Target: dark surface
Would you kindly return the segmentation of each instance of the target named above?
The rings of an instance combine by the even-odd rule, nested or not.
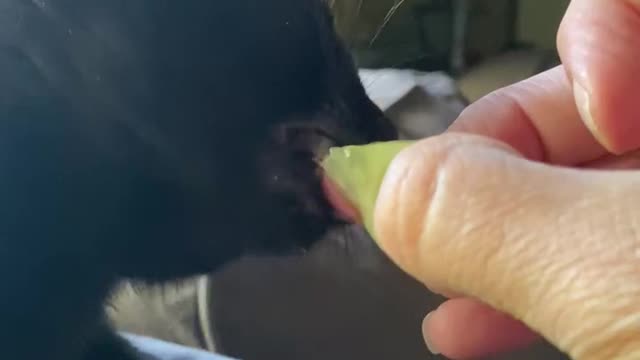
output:
[[[426,350],[420,336],[420,320],[438,300],[393,267],[387,265],[387,260],[361,236],[358,230],[340,232],[306,257],[294,257],[286,259],[248,259],[213,277],[212,294],[213,316],[218,336],[217,344],[222,352],[247,360],[280,359],[288,360],[299,359],[311,360],[330,359],[425,359]]]

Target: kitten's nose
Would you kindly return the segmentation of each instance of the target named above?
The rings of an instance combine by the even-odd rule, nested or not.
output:
[[[338,217],[345,221],[353,223],[361,223],[361,219],[360,215],[354,206],[342,195],[341,191],[335,183],[326,176],[323,175],[322,180],[322,187],[326,198],[336,213]]]

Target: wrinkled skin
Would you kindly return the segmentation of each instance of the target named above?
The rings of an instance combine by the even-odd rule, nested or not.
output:
[[[253,0],[213,1],[126,0],[46,1],[0,0],[0,279],[4,287],[0,303],[0,346],[6,359],[97,360],[133,359],[134,355],[103,323],[102,304],[117,280],[128,278],[161,281],[214,270],[245,254],[283,254],[308,248],[332,226],[340,225],[321,193],[316,159],[331,145],[357,144],[396,138],[395,130],[366,96],[348,53],[337,39],[329,12],[321,0]]]

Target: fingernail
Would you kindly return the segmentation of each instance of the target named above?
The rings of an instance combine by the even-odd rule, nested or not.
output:
[[[424,339],[427,347],[430,352],[434,355],[438,355],[440,354],[433,344],[434,343],[430,340],[429,333],[427,330],[427,325],[433,313],[434,312],[430,312],[424,318],[422,326]]]
[[[592,114],[591,101],[589,93],[583,86],[576,82],[573,82],[573,88],[574,96],[579,114],[584,124],[599,143],[606,148],[609,149],[608,143],[603,136],[594,119]]]

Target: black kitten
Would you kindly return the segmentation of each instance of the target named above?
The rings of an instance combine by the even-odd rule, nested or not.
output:
[[[94,360],[123,360],[132,356],[103,322],[102,303],[118,279],[127,278],[162,281],[216,269],[243,254],[284,253],[311,246],[331,226],[338,223],[320,191],[318,171],[313,160],[333,145],[355,144],[395,138],[396,132],[365,94],[349,54],[337,38],[327,6],[322,0],[83,0],[0,0],[0,283],[4,286],[0,302],[0,348],[5,359]]]

